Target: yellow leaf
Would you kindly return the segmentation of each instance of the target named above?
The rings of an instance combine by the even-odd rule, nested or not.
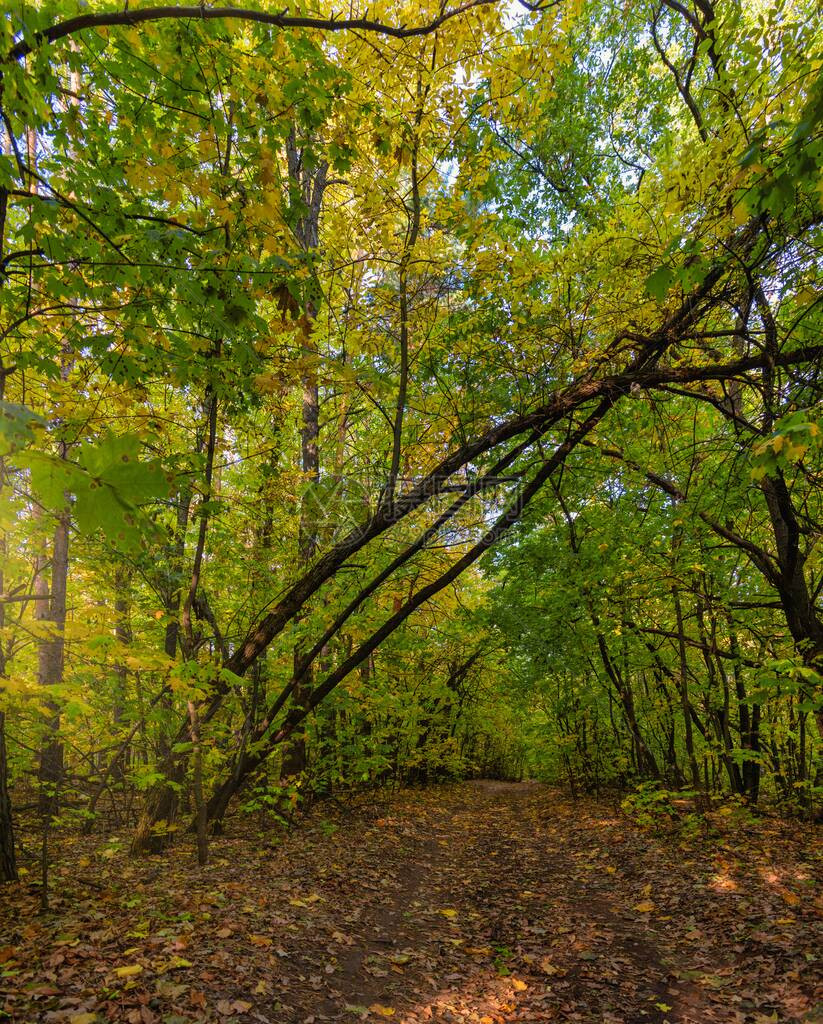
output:
[[[517,991],[524,991],[529,987],[526,983],[519,979],[513,977],[512,984],[516,992]]]
[[[96,1024],[98,1017],[96,1013],[90,1012],[82,1012],[71,1015],[68,1020],[68,1024]]]
[[[396,1012],[394,1008],[378,1004],[374,1004],[368,1008],[370,1012],[386,1018],[394,1016],[395,1012]]]
[[[143,966],[140,964],[134,964],[115,968],[114,972],[115,975],[120,978],[125,978],[134,977],[140,974],[143,970]]]
[[[260,947],[267,947],[272,945],[273,940],[269,937],[255,934],[249,936],[249,941],[253,944]]]
[[[640,913],[651,913],[655,908],[655,903],[650,900],[644,900],[633,907],[634,910]]]
[[[449,919],[454,919],[457,915],[457,910],[449,908],[439,910],[439,913],[443,916]]]
[[[168,971],[189,968],[193,966],[192,962],[178,955],[174,955],[163,968],[163,971]]]

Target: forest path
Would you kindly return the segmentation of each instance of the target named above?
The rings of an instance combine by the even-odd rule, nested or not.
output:
[[[660,835],[637,827],[610,803],[570,799],[540,785],[477,782],[423,790],[408,790],[347,812],[318,808],[304,825],[275,845],[268,833],[229,835],[212,843],[212,862],[202,872],[192,865],[190,850],[177,847],[168,858],[131,862],[118,852],[66,849],[55,889],[55,913],[46,919],[34,913],[34,891],[10,890],[12,916],[0,911],[0,1018],[18,1022],[165,1024],[200,1022],[283,1024],[374,1021],[492,1024],[551,1021],[763,1024],[820,1020],[822,935],[814,906],[814,879],[820,875],[820,849],[810,828],[715,813],[705,825],[688,820]]]

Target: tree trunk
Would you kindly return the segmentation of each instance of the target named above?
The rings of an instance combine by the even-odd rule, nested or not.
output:
[[[301,352],[304,368],[301,375],[302,395],[301,418],[301,469],[306,483],[312,488],[320,482],[319,437],[319,387],[316,363],[317,347],[313,337],[313,326],[317,311],[317,300],[308,296],[301,307],[293,311],[299,313],[302,330]],[[323,162],[311,168],[304,159],[293,129],[287,143],[287,157],[290,190],[301,198],[305,212],[296,225],[295,234],[304,252],[309,253],[316,249],[319,241],[319,219],[327,178],[327,164]],[[309,490],[301,505],[298,545],[298,558],[301,566],[307,566],[316,553],[318,544],[316,495]],[[301,776],[307,766],[306,733],[301,730],[291,736],[282,756],[281,779]],[[304,645],[298,644],[293,651],[294,677],[297,681],[292,691],[291,703],[294,709],[302,709],[312,689],[314,673],[311,665],[305,670],[303,665]]]
[[[701,807],[704,803],[700,773],[697,761],[693,736],[692,721],[693,721],[688,689],[688,670],[684,626],[681,603],[678,590],[675,585],[672,590],[679,642],[679,684],[681,699],[681,706],[684,723],[685,744],[690,768],[692,784],[698,796],[698,801]]]
[[[7,761],[5,731],[5,713],[0,710],[0,882],[15,881],[17,877],[12,810],[8,786]]]
[[[130,847],[132,857],[141,853],[161,853],[169,842],[177,817],[179,793],[185,773],[180,757],[173,752],[173,737],[168,735],[163,725],[157,744],[157,759],[164,778],[151,786],[146,795]],[[190,484],[180,490],[178,497],[175,534],[169,557],[170,582],[164,597],[165,610],[168,617],[164,635],[164,653],[172,660],[176,659],[180,630],[179,614],[182,597],[182,577],[186,535],[193,489]],[[161,692],[160,705],[171,714],[173,705],[172,694],[164,688]]]
[[[196,840],[198,863],[201,867],[208,862],[207,810],[203,794],[202,755],[197,708],[191,699],[188,703],[188,711],[190,719],[190,727],[193,750],[193,791],[195,803]]]
[[[48,637],[40,641],[38,652],[38,683],[45,688],[59,685],[63,680],[69,533],[69,517],[67,511],[58,517],[53,539],[51,565],[50,596],[37,600],[38,610],[35,616],[52,627]],[[38,776],[40,785],[40,810],[43,815],[55,816],[59,810],[59,788],[63,772],[63,747],[59,738],[60,718],[59,705],[46,697],[44,703],[47,710],[46,735],[42,743]],[[41,573],[40,594],[46,585]]]
[[[12,808],[8,785],[8,770],[4,711],[0,708],[0,882],[15,881],[18,877],[16,864]],[[5,623],[5,604],[0,602],[0,681],[6,677],[7,649],[3,646],[2,633]],[[5,592],[5,581],[4,564],[6,553],[6,539],[4,533],[0,539],[0,593]],[[5,368],[0,363],[0,401],[4,396],[6,373]],[[0,457],[0,494],[5,482],[5,460]],[[0,209],[4,215],[5,201],[5,192],[0,193]],[[2,234],[0,230],[0,251],[2,251]]]

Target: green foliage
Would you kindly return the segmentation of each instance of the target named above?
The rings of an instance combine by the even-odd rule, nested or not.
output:
[[[639,784],[633,793],[623,799],[621,806],[624,812],[635,820],[639,825],[659,829],[665,824],[670,824],[678,818],[678,813],[672,803],[673,797],[678,796],[686,798],[693,797],[694,793],[675,794],[652,781]]]
[[[2,23],[4,125],[0,161],[0,462],[0,672],[14,787],[31,778],[42,745],[62,746],[75,800],[100,822],[122,820],[120,803],[145,792],[157,840],[204,796],[241,792],[245,808],[289,820],[305,802],[358,788],[443,782],[475,774],[563,782],[576,793],[639,789],[632,813],[665,818],[665,793],[710,790],[815,813],[821,719],[820,480],[821,33],[814,3],[795,0],[750,8],[735,2],[686,17],[677,5],[550,4],[535,12],[484,3],[414,37],[274,28],[247,18],[144,18],[51,37],[41,31],[76,12],[63,4],[20,5]],[[436,3],[370,11],[378,20],[422,23],[443,13]]]

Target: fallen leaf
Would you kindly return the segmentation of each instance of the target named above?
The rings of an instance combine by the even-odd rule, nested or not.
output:
[[[449,919],[454,919],[457,915],[458,911],[450,908],[440,909],[439,912],[441,915]]]
[[[133,964],[120,967],[114,969],[114,974],[120,978],[125,978],[134,977],[142,973],[144,967],[140,964]]]
[[[640,913],[651,913],[655,908],[655,903],[651,900],[644,900],[634,906],[632,909]]]

